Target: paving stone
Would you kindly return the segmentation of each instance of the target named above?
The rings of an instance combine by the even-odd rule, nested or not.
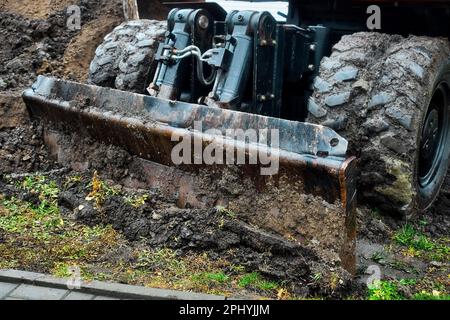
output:
[[[31,300],[57,300],[61,299],[72,300],[85,300],[90,298],[100,300],[123,299],[149,299],[172,300],[225,300],[224,296],[170,290],[158,289],[114,283],[110,283],[97,281],[87,282],[82,282],[79,290],[75,291],[69,291],[67,287],[67,279],[56,278],[49,275],[27,272],[11,270],[0,270],[0,280],[4,283],[13,283],[15,288],[8,296],[8,298]]]
[[[224,296],[196,293],[187,292],[171,290],[150,288],[144,287],[113,283],[109,283],[97,281],[93,281],[82,285],[83,292],[89,293],[101,296],[108,295],[113,295],[120,298],[145,299],[177,300],[225,300]]]
[[[65,296],[67,292],[67,290],[58,289],[45,287],[39,287],[30,285],[22,284],[12,292],[9,296],[12,298],[16,298],[32,300],[59,300]]]
[[[93,299],[95,300],[119,300],[121,299],[111,297],[103,296],[98,296]]]
[[[43,276],[43,274],[31,272],[14,270],[1,270],[0,273],[0,281],[7,282],[21,283],[22,282],[32,282],[39,278]]]
[[[15,284],[9,283],[0,282],[0,299],[2,299],[5,297],[17,287],[18,287],[19,284]]]
[[[77,292],[71,292],[63,299],[66,300],[91,300],[95,297],[94,295]]]

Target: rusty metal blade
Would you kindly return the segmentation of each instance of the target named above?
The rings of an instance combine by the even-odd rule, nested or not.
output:
[[[332,130],[321,126],[174,101],[165,100],[137,94],[43,77],[39,77],[31,89],[24,92],[23,97],[31,115],[46,122],[50,128],[66,132],[75,132],[93,137],[102,142],[119,146],[139,157],[136,163],[141,178],[150,184],[179,195],[184,205],[205,206],[224,204],[240,215],[242,219],[263,228],[294,238],[317,251],[319,256],[327,260],[337,261],[349,271],[354,271],[355,217],[356,193],[355,183],[356,159],[346,157],[347,141]],[[261,175],[262,164],[242,164],[233,166],[222,164],[207,165],[184,164],[176,167],[172,162],[171,153],[178,141],[172,141],[173,135],[201,142],[204,148],[213,143],[222,145],[236,154],[241,152],[248,156],[264,149],[278,155],[279,169],[275,175]],[[279,145],[266,146],[256,143],[244,143],[223,135],[230,129],[279,130]],[[227,188],[217,181],[230,181]],[[196,125],[197,120],[203,122],[200,130]],[[210,129],[219,130],[213,135]]]

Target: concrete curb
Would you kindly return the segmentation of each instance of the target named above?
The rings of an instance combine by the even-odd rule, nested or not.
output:
[[[172,290],[159,289],[136,286],[114,283],[109,283],[97,281],[87,282],[82,282],[78,288],[68,289],[68,280],[54,277],[44,274],[14,270],[0,270],[0,282],[30,285],[49,288],[62,289],[67,290],[68,294],[74,292],[97,296],[102,296],[121,299],[156,300],[226,300],[225,296],[213,295],[197,293]]]

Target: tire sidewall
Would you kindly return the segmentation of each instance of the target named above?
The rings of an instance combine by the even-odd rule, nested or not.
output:
[[[434,186],[430,188],[424,193],[421,189],[419,181],[419,169],[420,149],[422,137],[422,133],[425,123],[429,107],[436,91],[438,87],[442,82],[446,82],[447,86],[447,119],[444,121],[450,121],[450,106],[448,103],[450,100],[450,58],[442,63],[438,70],[437,75],[434,79],[428,95],[427,104],[422,110],[420,122],[417,132],[416,142],[417,150],[416,148],[414,175],[413,177],[416,194],[416,206],[421,212],[429,208],[437,197],[445,178],[450,162],[450,130],[444,133],[447,137],[445,140],[444,154],[442,160],[444,163],[440,165],[437,174],[440,178],[435,182]]]

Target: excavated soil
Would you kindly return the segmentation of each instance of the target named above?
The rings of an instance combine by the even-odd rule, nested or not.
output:
[[[89,180],[95,170],[105,179],[121,188],[125,188],[121,181],[137,181],[127,169],[134,158],[119,148],[98,144],[86,137],[85,144],[95,146],[96,151],[81,149],[77,160],[68,168],[56,163],[56,151],[46,147],[43,139],[45,131],[41,124],[30,121],[20,97],[21,91],[30,86],[39,73],[84,82],[87,77],[88,67],[97,46],[105,35],[123,20],[120,0],[37,1],[30,5],[31,1],[0,0],[0,100],[0,194],[7,197],[13,196],[30,201],[37,201],[33,196],[17,189],[6,177],[23,177],[35,173],[45,174],[63,186],[67,176],[76,171],[81,173],[84,180]],[[345,286],[338,291],[330,290],[330,278],[311,280],[311,274],[328,273],[314,263],[318,258],[315,254],[291,241],[260,229],[238,219],[219,213],[216,208],[197,209],[179,206],[178,199],[164,196],[156,189],[144,190],[144,184],[135,184],[133,191],[150,195],[150,200],[138,208],[132,207],[116,196],[107,197],[100,210],[86,199],[87,191],[76,185],[65,185],[58,199],[63,214],[72,219],[89,225],[108,224],[119,230],[132,242],[145,238],[149,246],[167,247],[183,251],[207,252],[211,258],[225,258],[236,264],[244,265],[250,271],[259,271],[267,277],[292,283],[292,290],[299,296],[318,294],[330,296],[347,293],[359,297],[364,295],[364,276],[366,266],[380,262],[373,259],[373,255],[388,246],[393,235],[404,224],[406,220],[375,214],[373,209],[362,206],[358,209],[358,274],[351,291]],[[443,191],[436,203],[425,215],[412,218],[407,222],[420,227],[429,238],[447,237],[450,229],[450,179],[448,176]],[[65,7],[75,2],[82,8],[82,30],[70,32],[65,26]],[[390,264],[382,268],[386,279],[408,277],[412,274],[395,268]],[[413,277],[420,278],[427,274],[430,265],[419,259],[404,262],[417,266]],[[160,19],[162,15],[158,10],[154,17]],[[0,244],[3,236],[0,228]]]

